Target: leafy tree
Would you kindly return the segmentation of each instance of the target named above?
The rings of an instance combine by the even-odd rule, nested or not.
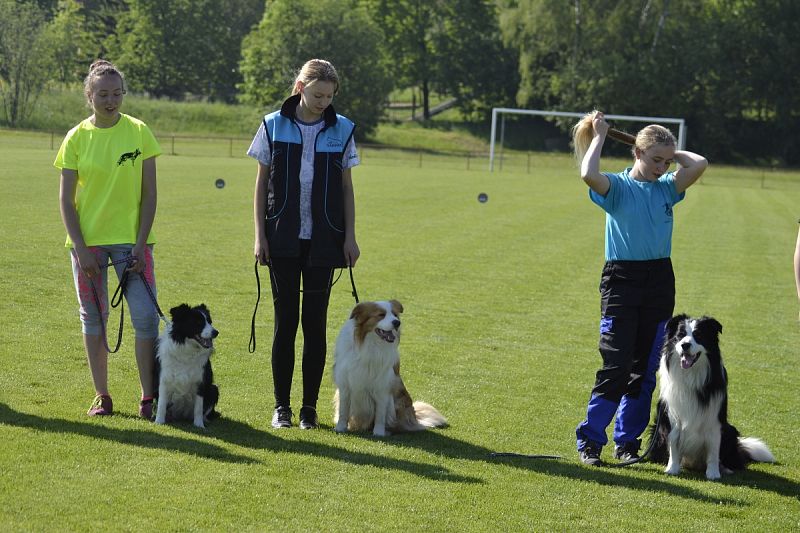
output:
[[[434,38],[436,51],[435,60],[438,86],[446,93],[458,98],[458,106],[465,115],[476,113],[486,116],[490,114],[492,107],[512,104],[519,82],[517,67],[518,58],[516,50],[504,47],[498,24],[498,11],[495,2],[482,0],[452,0],[439,5],[442,12],[441,29]]]
[[[380,26],[385,36],[384,47],[391,60],[391,68],[397,75],[397,86],[402,87],[419,87],[422,98],[423,117],[430,118],[430,93],[434,91],[456,97],[458,106],[466,116],[474,112],[487,112],[492,106],[510,104],[517,86],[516,63],[516,50],[504,47],[498,25],[498,13],[496,3],[488,0],[364,0],[373,18]]]
[[[259,26],[244,39],[240,68],[244,79],[240,86],[242,102],[259,105],[266,111],[275,109],[289,95],[298,70],[308,59],[321,58],[331,61],[336,67],[340,77],[341,90],[334,100],[335,108],[358,123],[357,135],[362,136],[374,130],[383,111],[384,104],[393,84],[380,53],[381,32],[368,16],[364,8],[354,1],[326,0],[278,0],[269,3]]]
[[[699,136],[724,158],[749,161],[771,157],[773,163],[800,164],[800,141],[797,130],[800,120],[800,94],[792,89],[800,84],[800,43],[797,39],[800,4],[791,0],[719,0],[708,3],[707,12],[708,26],[716,29],[712,39],[696,49],[695,58],[701,60],[708,69],[697,78],[704,100],[696,102],[704,112],[700,119],[707,127],[700,128]]]
[[[800,45],[797,38],[800,4],[791,0],[627,0],[611,1],[511,0],[502,2],[501,28],[507,44],[518,47],[520,58],[519,69],[521,80],[517,103],[524,106],[587,111],[597,107],[611,113],[659,116],[681,116],[688,120],[691,147],[716,160],[733,161],[774,158],[777,162],[800,163],[796,130],[800,113],[800,94],[787,88],[797,86],[800,76]]]
[[[221,28],[217,28],[216,47],[220,53],[219,60],[215,63],[211,76],[214,81],[209,94],[212,98],[222,100],[231,103],[237,100],[237,85],[243,80],[238,66],[242,56],[242,44],[245,36],[249,34],[263,16],[265,5],[264,0],[227,0],[216,2],[219,20],[224,21]]]
[[[426,0],[365,0],[365,4],[369,7],[371,18],[376,21],[383,33],[385,39],[383,47],[391,59],[391,68],[395,74],[396,86],[403,87],[418,86],[422,97],[423,115],[425,119],[430,118],[430,93],[436,80],[435,49],[435,34],[441,30],[439,23],[442,19],[442,2]]]
[[[48,29],[54,45],[53,51],[55,64],[55,79],[63,84],[67,84],[76,81],[85,72],[88,65],[86,54],[85,43],[90,40],[89,33],[85,30],[86,21],[81,12],[81,5],[75,0],[65,0],[61,4],[57,13]]]
[[[77,75],[81,80],[85,75],[86,67],[93,61],[99,58],[109,58],[113,60],[117,59],[111,55],[111,48],[116,42],[118,20],[128,9],[126,0],[80,0],[79,3],[81,7],[79,12],[85,21],[84,25],[85,39],[80,45],[80,50],[84,64]]]
[[[0,0],[0,95],[6,120],[11,127],[19,125],[30,113],[51,74],[52,65],[51,46],[48,33],[44,31],[46,26],[45,12],[34,3]]]
[[[239,44],[250,27],[249,22],[258,20],[262,3],[252,0],[175,0],[168,2],[157,0],[130,0],[129,10],[120,17],[118,26],[117,63],[127,74],[132,87],[145,91],[157,97],[183,98],[186,93],[205,95],[212,99],[232,100],[238,76],[236,66],[239,56]]]

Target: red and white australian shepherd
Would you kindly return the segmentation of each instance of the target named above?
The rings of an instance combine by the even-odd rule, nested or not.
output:
[[[335,432],[372,430],[373,435],[383,437],[392,433],[424,430],[428,428],[447,426],[447,420],[432,406],[423,402],[413,402],[400,376],[399,348],[402,304],[394,299],[390,301],[363,302],[356,305],[337,338],[335,349],[333,375],[337,389],[334,399],[334,416]]]

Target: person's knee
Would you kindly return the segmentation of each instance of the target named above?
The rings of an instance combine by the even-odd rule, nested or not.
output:
[[[84,313],[82,312],[80,316],[82,327],[82,333],[86,335],[94,335],[98,336],[103,334],[103,326],[100,315],[97,313]]]
[[[135,332],[135,337],[138,339],[152,339],[157,337],[159,333],[158,325],[158,316],[154,313],[142,316],[132,317],[131,319]]]

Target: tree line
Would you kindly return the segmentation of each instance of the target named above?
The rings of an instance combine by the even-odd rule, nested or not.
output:
[[[485,122],[494,106],[576,111],[602,110],[614,114],[684,117],[687,121],[691,148],[717,161],[760,164],[799,165],[800,95],[796,89],[800,76],[800,2],[789,0],[260,0],[0,0],[0,122],[14,127],[22,124],[47,84],[74,85],[82,80],[91,61],[100,57],[111,59],[126,73],[130,91],[177,100],[195,98],[273,108],[288,95],[297,68],[311,56],[330,59],[339,69],[343,86],[336,105],[358,123],[364,135],[375,129],[392,90],[412,88],[419,94],[424,117],[429,119],[431,93],[454,99],[466,121]]]

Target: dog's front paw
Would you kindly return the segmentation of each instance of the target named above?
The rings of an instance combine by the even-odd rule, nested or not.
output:
[[[344,433],[348,431],[347,423],[343,423],[339,422],[341,423],[337,423],[334,429],[336,433]]]
[[[154,421],[155,424],[163,425],[167,422],[166,421],[165,417],[159,417],[157,416]]]
[[[671,463],[670,461],[664,471],[664,472],[669,475],[673,475],[674,476],[679,474],[680,472],[680,465],[676,463]]]
[[[720,470],[718,464],[708,464],[706,471],[706,479],[711,480],[717,480],[721,478]]]
[[[202,419],[200,420],[195,420],[193,423],[194,426],[200,429],[206,429],[205,425]]]
[[[373,436],[380,437],[386,437],[390,435],[390,433],[383,428],[379,428],[375,427],[373,431]]]

